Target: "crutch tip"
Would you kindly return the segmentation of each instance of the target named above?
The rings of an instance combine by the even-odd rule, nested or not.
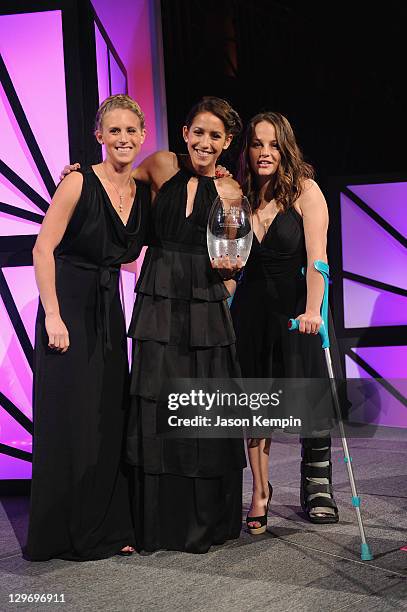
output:
[[[362,543],[361,546],[361,560],[366,561],[370,561],[374,559],[373,555],[368,544],[366,543]]]

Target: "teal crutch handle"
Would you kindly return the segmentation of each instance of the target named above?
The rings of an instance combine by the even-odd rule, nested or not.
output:
[[[322,348],[325,349],[330,347],[328,328],[328,303],[329,281],[329,265],[321,260],[316,260],[313,265],[316,270],[322,274],[324,281],[324,293],[321,308],[321,313],[322,323],[319,332],[318,332],[321,338]],[[296,319],[290,319],[288,325],[290,331],[299,330],[299,321]],[[305,271],[303,267],[302,272],[305,276]]]
[[[288,327],[290,331],[294,331],[299,329],[299,320],[295,319],[289,319],[288,326]]]

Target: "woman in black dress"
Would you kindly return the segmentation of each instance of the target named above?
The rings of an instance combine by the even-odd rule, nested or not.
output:
[[[228,146],[241,125],[239,117],[226,101],[215,98],[205,98],[191,110],[182,132],[189,152],[184,164],[175,154],[162,151],[147,158],[136,170],[136,176],[150,182],[155,199],[152,211],[152,233],[137,286],[137,299],[129,332],[134,341],[131,393],[132,397],[127,444],[129,462],[135,466],[135,511],[137,546],[148,551],[166,549],[204,554],[211,546],[239,536],[241,523],[242,468],[246,465],[242,439],[164,439],[155,435],[158,393],[164,380],[179,378],[226,378],[239,376],[232,322],[226,300],[229,295],[219,274],[211,268],[206,245],[206,226],[211,205],[218,194],[234,195],[241,192],[234,180],[226,178],[215,181],[215,168],[218,157]]]
[[[312,267],[315,260],[327,261],[326,252],[328,213],[324,197],[313,177],[313,170],[303,159],[291,127],[286,118],[278,113],[258,114],[249,122],[239,162],[238,179],[254,210],[253,221],[254,236],[252,250],[241,281],[237,288],[231,308],[237,339],[238,354],[243,376],[250,378],[296,377],[323,378],[327,376],[320,339],[316,336],[321,324],[320,310],[324,289],[322,276]],[[331,463],[330,458],[331,439],[328,431],[320,433],[319,437],[302,439],[301,504],[309,520],[316,523],[332,523],[338,520],[337,508],[332,495]],[[249,440],[248,453],[253,475],[253,495],[247,521],[250,533],[259,534],[266,530],[268,505],[272,492],[269,481],[269,459],[270,439]],[[301,334],[288,332],[288,320],[292,317],[299,318]],[[306,280],[300,273],[302,266],[306,266]]]
[[[131,178],[132,165],[144,140],[144,116],[138,104],[126,95],[108,97],[99,109],[96,122],[96,138],[106,149],[106,160],[81,172],[74,172],[59,185],[43,223],[33,252],[35,271],[41,299],[36,324],[34,398],[34,443],[31,506],[27,551],[29,558],[36,561],[58,558],[81,561],[105,558],[119,552],[130,553],[135,540],[131,517],[128,482],[121,464],[129,379],[125,327],[119,292],[120,264],[136,259],[144,242],[150,208],[150,188]]]

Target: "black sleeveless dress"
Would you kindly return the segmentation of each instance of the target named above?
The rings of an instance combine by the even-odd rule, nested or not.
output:
[[[123,438],[128,399],[129,379],[125,325],[119,294],[119,265],[136,259],[144,242],[150,211],[150,188],[142,183],[137,183],[137,191],[127,226],[122,223],[93,169],[84,170],[82,193],[60,244],[55,251],[56,271],[56,287],[61,316],[70,334],[70,347],[65,354],[59,354],[49,348],[44,321],[44,311],[40,302],[36,324],[34,387],[34,438],[31,507],[27,552],[30,560],[46,560],[52,558],[75,560],[101,559],[115,554],[124,546],[135,542],[129,500],[128,480],[121,465]]]
[[[254,235],[252,249],[241,280],[237,287],[231,308],[231,312],[236,333],[238,354],[243,376],[249,378],[271,378],[275,377],[300,378],[327,378],[327,370],[319,336],[303,334],[288,331],[288,320],[305,312],[306,300],[306,282],[301,270],[307,263],[302,216],[292,207],[285,212],[279,212],[270,226],[262,242]]]
[[[234,330],[226,300],[229,295],[219,275],[210,266],[206,243],[206,226],[211,205],[217,195],[213,179],[199,176],[192,214],[186,219],[187,184],[192,174],[182,169],[160,188],[153,207],[152,220],[153,233],[137,286],[137,299],[129,332],[134,341],[131,392],[133,396],[127,440],[128,461],[136,466],[135,507],[137,545],[147,550],[168,549],[199,553],[206,552],[210,546],[239,536],[241,526],[242,470],[245,465],[244,442],[239,439],[164,439],[156,435],[157,396],[164,380],[180,378],[220,378],[239,377],[240,371],[236,358]]]

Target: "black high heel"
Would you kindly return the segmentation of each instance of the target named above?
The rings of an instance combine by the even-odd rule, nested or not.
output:
[[[246,522],[247,528],[250,534],[255,535],[260,535],[266,532],[267,526],[267,518],[269,507],[273,492],[273,486],[268,481],[269,494],[266,506],[266,511],[264,515],[255,517],[250,516],[246,515]],[[248,523],[256,523],[260,523],[260,527],[251,527]]]

